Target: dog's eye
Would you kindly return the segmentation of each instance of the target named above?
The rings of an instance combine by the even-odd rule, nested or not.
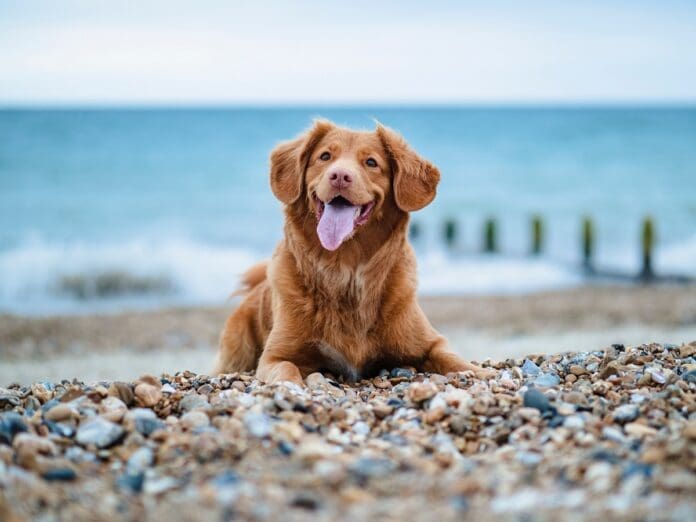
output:
[[[369,167],[374,168],[378,166],[378,165],[375,159],[371,158],[368,158],[366,161],[366,165]]]
[[[324,152],[320,155],[320,159],[323,161],[327,161],[331,158],[331,154],[328,152]]]

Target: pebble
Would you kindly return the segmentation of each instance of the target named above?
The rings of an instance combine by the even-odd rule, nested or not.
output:
[[[114,382],[109,385],[108,391],[108,395],[118,398],[129,407],[133,405],[134,401],[134,396],[133,389],[131,385],[123,382]]]
[[[251,435],[258,438],[263,438],[269,436],[271,432],[271,420],[265,413],[249,412],[244,415],[244,424]]]
[[[556,386],[560,383],[560,379],[557,375],[549,373],[541,373],[534,379],[533,384],[538,387],[552,387]]]
[[[533,362],[526,358],[521,368],[524,375],[527,376],[538,376],[541,372],[540,368]]]
[[[305,378],[305,382],[307,386],[311,388],[327,386],[328,382],[326,378],[319,372],[314,372],[309,375]]]
[[[116,423],[120,423],[128,410],[128,406],[119,398],[114,396],[109,396],[101,401],[99,408],[101,416],[107,420]]]
[[[64,403],[59,403],[44,413],[44,418],[51,421],[58,422],[69,420],[75,415],[76,415],[76,411],[69,405]]]
[[[407,395],[410,400],[415,403],[421,403],[435,396],[438,390],[437,386],[431,383],[413,383],[408,387],[407,391]]]
[[[126,472],[118,477],[116,481],[116,486],[120,489],[132,493],[139,493],[142,491],[145,479],[145,476],[143,472],[134,472],[136,473]]]
[[[538,410],[542,413],[549,411],[551,411],[552,407],[549,400],[543,393],[538,390],[534,388],[529,388],[524,394],[523,398],[523,402],[524,406],[530,408],[534,408]]]
[[[180,412],[185,413],[199,409],[208,409],[211,407],[207,397],[196,393],[186,395],[179,403]]]
[[[696,370],[690,370],[682,375],[682,379],[688,383],[692,384],[696,384]]]
[[[166,424],[158,418],[155,412],[147,408],[135,408],[128,411],[127,415],[124,418],[124,424],[135,427],[135,430],[147,438],[153,433],[159,430],[166,428]]]
[[[148,383],[140,383],[135,388],[134,392],[137,403],[141,406],[150,408],[156,405],[162,398],[161,388]]]
[[[404,368],[397,368],[392,369],[389,373],[389,377],[393,379],[405,379],[410,380],[416,375],[412,370]]]
[[[199,428],[208,426],[210,422],[208,415],[202,411],[198,410],[188,412],[182,416],[180,421],[182,425],[185,429],[192,430]]]
[[[393,472],[395,468],[395,464],[390,459],[382,458],[363,457],[358,459],[348,466],[349,471],[360,478],[373,478],[386,476]]]
[[[143,471],[149,467],[154,463],[154,454],[152,449],[146,446],[142,446],[135,451],[129,458],[127,462],[127,469],[129,474],[133,475]]]
[[[11,411],[0,414],[0,443],[11,444],[17,434],[28,431],[28,427],[20,414]]]
[[[650,344],[568,354],[539,355],[488,363],[497,373],[484,381],[469,375],[429,375],[406,368],[380,372],[380,377],[351,384],[335,382],[321,374],[309,375],[305,387],[287,384],[268,387],[246,373],[210,377],[189,372],[140,378],[134,383],[82,383],[70,381],[0,388],[0,414],[0,519],[221,519],[260,520],[299,519],[310,514],[319,520],[346,518],[359,520],[497,518],[509,519],[688,519],[696,506],[694,386],[684,376],[696,369],[693,354],[681,359],[682,348]],[[148,386],[161,392],[157,401],[133,392]]]
[[[646,425],[636,422],[632,422],[634,423],[629,423],[624,426],[624,430],[628,435],[640,438],[647,437],[651,437],[658,433],[656,429]]]
[[[42,477],[49,482],[54,481],[72,481],[77,478],[77,474],[75,470],[71,468],[58,468],[54,469],[50,469],[46,471],[42,474]]]
[[[639,408],[634,404],[625,404],[615,409],[612,415],[612,419],[616,422],[623,424],[633,421],[637,419],[639,415]]]
[[[99,448],[107,448],[113,445],[121,439],[125,433],[123,429],[118,425],[101,417],[97,417],[87,421],[78,428],[76,435],[76,441],[83,445],[93,445]]]

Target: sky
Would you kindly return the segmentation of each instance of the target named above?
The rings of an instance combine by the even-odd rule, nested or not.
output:
[[[118,0],[0,0],[0,105],[202,104],[523,103],[692,103],[696,101],[696,1],[586,0],[580,2],[546,1],[346,1]]]

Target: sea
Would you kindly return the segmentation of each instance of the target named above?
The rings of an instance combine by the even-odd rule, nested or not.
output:
[[[268,187],[268,155],[275,145],[300,133],[316,118],[326,118],[357,129],[373,129],[376,120],[399,131],[417,151],[440,167],[442,179],[435,203],[411,216],[418,229],[413,239],[418,257],[421,294],[521,294],[602,283],[582,271],[581,222],[590,217],[595,233],[594,265],[600,270],[631,276],[641,270],[641,224],[646,217],[653,219],[656,244],[653,262],[656,273],[696,276],[696,107],[552,106],[316,107],[91,108],[13,108],[0,110],[0,312],[37,315],[94,313],[159,307],[224,304],[246,267],[269,256],[282,234],[282,208]],[[544,232],[542,253],[531,256],[531,220],[541,218]],[[498,252],[483,252],[484,224],[495,220]],[[447,222],[456,226],[453,245],[443,239]]]

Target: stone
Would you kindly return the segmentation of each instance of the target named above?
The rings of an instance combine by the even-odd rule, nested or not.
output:
[[[63,403],[59,403],[44,413],[43,415],[45,419],[56,422],[61,422],[72,419],[77,413],[70,405]]]
[[[560,383],[560,379],[557,375],[550,373],[541,373],[534,379],[533,384],[538,387],[552,387],[556,386]]]
[[[576,431],[582,430],[585,426],[585,422],[581,415],[570,415],[564,418],[563,425],[564,427]]]
[[[141,383],[136,386],[134,391],[136,403],[143,407],[151,408],[155,406],[162,398],[161,388],[147,383]]]
[[[372,409],[378,419],[383,419],[389,415],[393,412],[394,408],[382,401],[378,401],[372,405]]]
[[[28,431],[28,427],[21,415],[15,412],[9,411],[11,412],[5,412],[0,414],[0,443],[11,445],[16,435]]]
[[[588,374],[588,371],[583,367],[579,365],[571,365],[569,368],[570,373],[576,376],[580,376]]]
[[[358,435],[365,436],[369,435],[370,431],[370,427],[366,422],[360,421],[354,424],[352,428],[353,432]]]
[[[127,406],[120,398],[113,396],[108,396],[102,400],[99,406],[100,415],[107,420],[116,423],[120,423],[128,410]]]
[[[696,384],[696,370],[691,370],[682,374],[681,378],[688,383],[692,384]]]
[[[16,460],[19,465],[28,469],[35,469],[37,466],[37,458],[40,456],[55,456],[58,452],[56,445],[50,439],[27,433],[20,433],[14,438],[13,447],[16,456]]]
[[[117,477],[116,484],[119,489],[133,493],[141,493],[143,486],[145,480],[145,476],[143,472],[137,472],[133,473],[127,472]]]
[[[624,430],[628,435],[639,438],[651,437],[657,434],[657,430],[651,427],[637,422],[632,422],[634,423],[629,423],[624,426]]]
[[[181,418],[180,421],[184,428],[190,431],[194,430],[198,428],[209,426],[210,422],[208,415],[204,412],[199,410],[196,410],[185,413]]]
[[[696,342],[692,342],[688,344],[683,344],[679,349],[679,354],[682,359],[685,359],[689,357],[693,357],[696,353]]]
[[[616,361],[611,361],[605,366],[601,369],[598,375],[599,378],[604,380],[613,375],[618,375],[619,373],[620,364]]]
[[[437,393],[438,389],[434,384],[430,383],[422,382],[424,383],[414,383],[409,386],[407,390],[407,395],[410,400],[415,403],[421,403],[433,397]]]
[[[134,401],[134,395],[132,386],[126,383],[122,382],[112,382],[108,389],[108,395],[118,398],[129,407],[133,405]]]
[[[328,382],[324,376],[319,372],[315,372],[308,375],[305,379],[305,384],[311,388],[327,386]]]
[[[153,411],[147,408],[135,408],[128,411],[124,418],[124,424],[135,429],[139,433],[146,437],[148,437],[155,432],[166,428],[166,424],[161,420],[157,416]]]
[[[626,404],[616,408],[612,414],[613,421],[618,423],[623,424],[634,421],[638,418],[640,412],[638,407],[634,404]]]
[[[77,477],[76,471],[72,468],[58,468],[54,469],[50,469],[46,471],[42,474],[42,478],[47,481],[51,482],[56,481],[74,481]]]
[[[533,362],[526,358],[521,368],[522,371],[525,376],[538,376],[541,372],[540,368]]]
[[[271,420],[265,413],[249,412],[244,415],[244,425],[252,436],[259,438],[264,438],[269,436],[271,432]]]
[[[553,410],[549,400],[543,393],[538,390],[534,388],[529,388],[524,394],[523,399],[523,403],[525,407],[534,408],[538,410],[542,413]]]
[[[81,444],[85,446],[89,445],[93,445],[100,449],[107,448],[117,443],[124,436],[125,432],[120,426],[114,423],[100,417],[96,417],[87,421],[78,428],[76,436],[76,440]]]
[[[75,429],[70,425],[62,423],[55,422],[48,420],[44,420],[44,424],[49,430],[49,432],[60,437],[69,438],[73,437],[75,433]]]
[[[199,409],[208,409],[211,407],[207,397],[203,395],[195,394],[189,394],[182,399],[179,403],[179,408],[182,413],[187,413],[187,412]]]
[[[688,422],[684,427],[682,434],[685,437],[692,440],[696,440],[696,419],[695,419]]]
[[[360,478],[376,478],[386,476],[393,472],[396,467],[395,463],[391,460],[386,458],[382,458],[362,457],[351,463],[348,467],[349,471]]]
[[[409,380],[416,376],[414,372],[406,368],[397,368],[392,369],[389,374],[389,377],[393,379],[405,379]]]
[[[126,466],[129,474],[134,475],[139,473],[150,467],[154,462],[154,454],[152,449],[146,446],[142,446],[132,453],[127,462]]]

